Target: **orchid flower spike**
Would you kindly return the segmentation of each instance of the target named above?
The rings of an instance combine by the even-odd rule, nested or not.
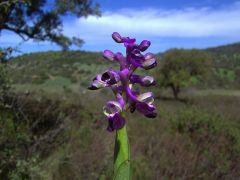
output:
[[[118,32],[114,32],[112,35],[113,40],[118,43],[123,43],[126,49],[126,57],[119,52],[115,53],[109,50],[105,50],[103,53],[104,58],[110,61],[115,61],[119,63],[120,67],[118,71],[109,69],[103,73],[96,76],[89,87],[90,90],[96,90],[101,88],[108,87],[112,89],[115,95],[116,100],[107,102],[103,109],[108,121],[108,125],[107,130],[112,131],[120,129],[125,125],[126,121],[124,117],[122,116],[122,112],[129,110],[133,113],[136,110],[141,113],[146,117],[151,118],[155,118],[157,114],[156,114],[155,110],[156,108],[153,104],[154,100],[152,92],[142,93],[133,90],[132,85],[138,84],[144,87],[155,85],[155,81],[153,77],[149,76],[140,76],[134,73],[138,67],[147,70],[154,68],[157,64],[157,60],[152,53],[141,54],[151,46],[151,42],[147,40],[143,40],[139,45],[135,43],[137,39],[133,39],[128,37],[122,37]]]

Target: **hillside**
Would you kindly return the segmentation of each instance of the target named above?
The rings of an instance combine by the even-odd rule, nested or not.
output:
[[[233,44],[211,48],[206,49],[207,52],[211,54],[214,60],[215,65],[218,67],[227,68],[232,70],[237,69],[239,70],[240,68],[240,43],[236,43],[234,44]]]
[[[86,87],[89,80],[94,76],[95,72],[101,72],[110,65],[110,67],[114,68],[115,64],[111,64],[103,58],[100,52],[98,53],[82,51],[69,51],[65,52],[57,51],[50,51],[46,52],[42,52],[26,54],[11,59],[11,71],[15,72],[10,74],[14,84],[28,83],[35,84],[41,84],[49,80],[54,79],[60,77],[61,81],[75,83],[79,82]],[[204,86],[219,87],[238,87],[237,83],[240,84],[240,43],[237,43],[228,45],[205,49],[212,57],[213,63],[212,62],[213,70],[212,76],[208,80]],[[164,54],[159,52],[157,55],[161,56]],[[19,78],[20,74],[22,78]],[[62,77],[65,78],[63,81]]]
[[[100,52],[96,52],[78,51],[46,51],[48,52],[43,52],[29,53],[18,56],[11,59],[10,60],[21,64],[22,63],[29,62],[30,61],[34,63],[35,61],[40,62],[44,61],[49,62],[60,61],[60,63],[71,63],[80,62],[86,64],[92,64],[96,63],[99,64],[103,64],[107,61],[102,61],[102,56]]]
[[[49,80],[51,81],[58,80],[62,81],[67,82],[66,85],[70,83],[74,83],[81,82],[83,86],[87,86],[86,82],[93,78],[94,72],[100,72],[104,70],[109,62],[105,61],[102,57],[100,53],[91,53],[83,51],[70,51],[66,52],[56,51],[50,51],[48,52],[44,52],[25,54],[21,56],[11,59],[9,64],[10,66],[10,72],[15,72],[10,74],[14,84],[42,84]]]
[[[215,83],[222,86],[231,86],[231,84],[235,84],[234,86],[239,88],[240,80],[240,43],[233,43],[235,44],[231,44],[212,48],[204,49],[212,56],[213,60],[214,72],[215,77],[211,83]]]
[[[234,54],[240,54],[240,42],[238,43],[231,44],[215,47],[204,49],[207,51],[211,53],[217,55],[215,56],[223,54],[229,55]]]

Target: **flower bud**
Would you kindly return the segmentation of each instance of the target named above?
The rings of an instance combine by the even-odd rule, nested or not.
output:
[[[148,48],[151,44],[151,42],[147,40],[144,40],[140,43],[139,48],[141,52],[142,50],[142,52],[148,49]]]
[[[144,56],[145,58],[145,60],[142,64],[142,68],[146,70],[152,69],[153,68],[157,66],[157,64],[156,59],[152,53],[148,53]]]
[[[105,50],[103,53],[103,57],[106,59],[111,60],[109,61],[114,61],[114,56],[115,56],[113,52],[109,50]]]
[[[122,38],[120,34],[116,32],[115,31],[112,35],[113,40],[118,43],[122,43]]]
[[[155,85],[156,83],[153,77],[149,76],[146,76],[142,78],[141,81],[141,85],[147,87],[152,86],[150,85]]]

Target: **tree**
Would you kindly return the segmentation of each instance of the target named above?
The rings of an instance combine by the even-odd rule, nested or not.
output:
[[[0,0],[0,33],[3,31],[10,31],[15,33],[21,37],[25,42],[29,39],[33,39],[37,41],[49,41],[61,46],[64,49],[68,49],[72,45],[81,45],[83,41],[76,37],[66,37],[63,33],[61,16],[70,16],[74,15],[78,17],[86,16],[91,15],[100,15],[99,8],[98,4],[93,5],[91,0],[54,0],[50,1],[46,0]]]
[[[171,49],[165,53],[160,61],[160,65],[157,72],[158,74],[158,82],[161,87],[170,87],[172,90],[175,99],[178,99],[178,96],[180,92],[180,88],[188,86],[203,77],[204,74],[209,70],[210,56],[205,52],[198,50],[194,49],[190,50],[178,49]]]
[[[10,88],[10,84],[7,72],[7,63],[6,63],[13,50],[12,48],[6,48],[4,49],[0,48],[0,107],[3,102],[4,104],[4,99],[6,96]]]

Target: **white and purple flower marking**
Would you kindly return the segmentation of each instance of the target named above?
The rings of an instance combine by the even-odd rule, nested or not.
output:
[[[126,56],[125,58],[121,52],[114,53],[108,49],[103,52],[103,57],[111,61],[117,61],[120,65],[120,70],[118,71],[109,69],[102,74],[98,74],[93,80],[89,88],[91,90],[96,90],[105,87],[110,87],[114,93],[116,97],[116,101],[108,101],[103,109],[104,113],[107,117],[108,121],[108,126],[107,130],[112,131],[120,129],[125,125],[126,121],[121,114],[124,110],[128,110],[132,113],[136,110],[144,115],[149,118],[155,118],[157,114],[153,111],[157,108],[153,104],[154,100],[152,92],[142,93],[141,95],[139,91],[134,91],[131,85],[138,84],[144,87],[155,85],[155,81],[153,77],[149,76],[144,76],[144,77],[134,74],[134,73],[137,68],[141,68],[147,70],[154,68],[157,64],[156,59],[152,53],[146,53],[145,55],[141,54],[151,45],[151,42],[147,40],[143,40],[139,45],[134,43],[137,41],[128,37],[122,37],[119,33],[115,32],[112,34],[112,38],[118,43],[123,43],[126,49]]]

